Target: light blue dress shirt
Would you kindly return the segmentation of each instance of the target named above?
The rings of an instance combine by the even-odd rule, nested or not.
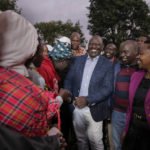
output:
[[[82,79],[81,86],[79,93],[79,96],[88,96],[88,90],[91,77],[95,67],[98,61],[99,57],[99,56],[96,57],[91,60],[90,56],[88,56],[85,64],[83,75]]]

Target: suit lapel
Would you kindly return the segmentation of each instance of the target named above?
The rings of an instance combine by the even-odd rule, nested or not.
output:
[[[87,58],[88,55],[85,55],[84,54],[83,59],[81,59],[79,66],[79,70],[78,74],[79,80],[79,89],[81,86],[81,80],[82,82],[83,73],[85,65]]]
[[[101,72],[99,71],[103,68],[101,67],[103,62],[103,57],[101,56],[100,55],[97,63],[92,74],[90,81],[89,88],[95,79],[96,81],[95,76],[95,75],[97,71]],[[100,75],[101,74],[99,74],[99,75]]]

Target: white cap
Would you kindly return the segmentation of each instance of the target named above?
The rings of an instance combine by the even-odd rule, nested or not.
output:
[[[47,45],[48,51],[52,51],[53,47],[51,45],[47,44],[46,47]]]
[[[57,39],[59,40],[59,41],[64,43],[68,43],[71,44],[71,42],[69,38],[64,36],[61,37]]]

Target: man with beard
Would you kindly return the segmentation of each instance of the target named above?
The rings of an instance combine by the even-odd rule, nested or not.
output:
[[[102,140],[103,136],[102,129],[103,124],[103,120],[108,117],[108,98],[113,90],[113,65],[109,60],[102,56],[100,56],[100,53],[103,48],[103,42],[101,37],[96,35],[92,37],[89,43],[88,48],[88,54],[86,55],[76,57],[70,68],[65,81],[65,88],[71,92],[73,96],[73,103],[69,106],[74,109],[73,114],[73,122],[75,131],[77,138],[78,149],[83,150],[88,150],[90,145],[91,150],[103,150],[104,148]]]

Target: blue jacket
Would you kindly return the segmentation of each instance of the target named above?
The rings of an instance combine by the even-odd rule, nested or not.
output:
[[[121,70],[121,66],[122,62],[120,60],[118,63],[114,64],[114,82],[113,80],[114,84],[113,91],[111,95],[110,95],[108,99],[108,103],[110,111],[111,112],[112,112],[113,106],[114,100],[113,102],[114,98],[115,88],[116,85],[117,75],[120,71]]]
[[[88,105],[90,109],[91,113],[92,116],[95,121],[100,121],[106,119],[108,116],[108,98],[111,93],[112,93],[113,89],[113,65],[109,60],[102,56],[100,56],[92,74],[90,82],[88,91],[89,95],[87,97],[88,101]],[[83,55],[75,58],[74,62],[72,64],[65,80],[64,87],[69,90],[72,94],[74,100],[74,98],[79,96],[79,93],[81,85],[84,68],[87,58],[88,55]],[[73,104],[72,107],[73,109]]]

